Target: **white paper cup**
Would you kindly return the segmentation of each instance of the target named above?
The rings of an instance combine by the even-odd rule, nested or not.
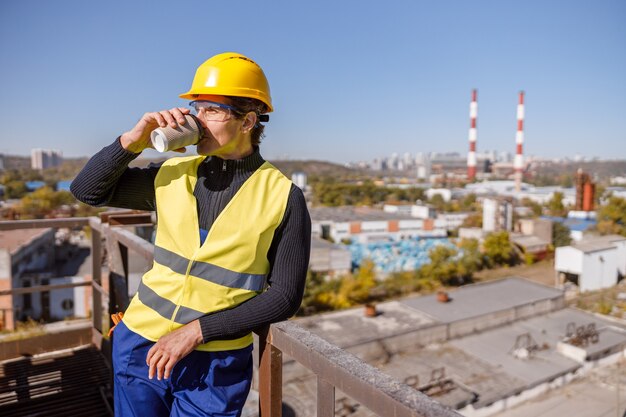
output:
[[[198,143],[203,134],[202,126],[197,118],[192,115],[185,115],[186,123],[175,128],[168,127],[158,128],[151,132],[151,141],[154,148],[159,152],[165,152],[181,148],[187,146],[194,145]]]

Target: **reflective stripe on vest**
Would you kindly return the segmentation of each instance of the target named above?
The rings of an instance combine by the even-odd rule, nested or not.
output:
[[[265,163],[251,175],[219,215],[209,231],[204,244],[200,245],[196,201],[193,192],[197,179],[197,169],[204,157],[171,158],[161,166],[155,180],[158,222],[153,267],[143,277],[137,293],[126,311],[124,322],[133,331],[150,340],[156,341],[162,336],[204,315],[234,307],[255,296],[263,290],[270,267],[267,256],[275,231],[282,221],[292,183],[269,163]],[[201,345],[196,349],[210,351],[236,349],[250,345],[253,336],[249,334],[239,339],[214,341]]]
[[[189,263],[193,262],[189,274],[196,277],[204,279],[228,287],[246,289],[252,291],[263,291],[265,280],[265,275],[257,274],[240,273],[228,270],[212,264],[199,261],[193,261],[161,247],[155,246],[154,255],[154,261],[160,264],[169,266],[170,269],[180,274],[185,274]]]

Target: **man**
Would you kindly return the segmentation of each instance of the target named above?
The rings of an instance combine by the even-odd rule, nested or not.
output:
[[[301,303],[310,251],[310,219],[302,192],[259,154],[259,146],[268,112],[273,110],[268,82],[261,68],[250,59],[235,52],[213,56],[198,68],[190,90],[180,97],[190,101],[205,132],[196,147],[199,156],[173,158],[147,168],[129,168],[128,164],[150,145],[150,132],[156,128],[183,124],[190,109],[180,108],[145,114],[134,127],[92,157],[73,182],[70,189],[79,200],[94,206],[109,206],[157,211],[154,266],[143,277],[137,292],[113,334],[113,347],[115,410],[117,416],[239,416],[250,387],[252,367],[252,329],[292,317]]]

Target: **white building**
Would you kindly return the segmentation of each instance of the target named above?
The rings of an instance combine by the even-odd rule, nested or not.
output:
[[[292,182],[302,190],[305,191],[305,190],[307,186],[307,177],[306,173],[298,171],[292,174]]]
[[[444,188],[431,188],[427,190],[426,191],[426,195],[429,200],[433,198],[436,195],[440,195],[443,199],[445,202],[449,202],[451,200],[452,196],[452,192],[450,189]]]
[[[559,192],[563,194],[563,205],[574,205],[576,201],[576,197],[575,188],[566,188],[557,186],[543,187],[536,187],[530,184],[524,183],[521,184],[521,191],[517,192],[515,186],[515,181],[503,180],[495,180],[493,181],[485,181],[477,183],[467,184],[465,187],[465,192],[475,194],[479,196],[486,195],[490,195],[514,198],[519,201],[525,198],[539,204],[544,204],[552,199],[554,193]]]
[[[431,172],[431,164],[430,159],[428,155],[422,153],[418,153],[415,160],[416,164],[416,173],[418,179],[426,180],[430,178]]]
[[[367,207],[356,207],[346,206],[344,207],[315,207],[310,209],[312,224],[312,235],[326,239],[331,238],[334,242],[339,242],[345,239],[354,239],[360,242],[364,242],[388,239],[397,240],[412,237],[447,237],[446,229],[435,227],[435,219],[418,219],[398,213],[391,213]]]
[[[503,200],[491,199],[485,198],[483,201],[483,230],[488,233],[499,231],[512,231],[513,206],[510,202]]]
[[[448,212],[438,214],[435,220],[434,224],[436,228],[442,228],[448,230],[454,230],[460,228],[464,222],[471,213],[469,212]]]
[[[555,269],[557,276],[558,284],[562,285],[566,282],[572,282],[578,285],[580,292],[590,291],[612,287],[622,278],[626,275],[626,238],[618,235],[609,235],[607,236],[589,238],[570,246],[556,248],[555,257]]]
[[[434,207],[427,205],[414,205],[411,209],[411,216],[417,218],[423,219],[436,218],[436,211]]]
[[[383,211],[387,213],[396,213],[404,215],[411,215],[414,205],[410,203],[403,204],[401,203],[387,203],[383,205]]]
[[[40,170],[61,165],[63,161],[62,152],[58,150],[53,150],[36,148],[31,150],[31,168]]]

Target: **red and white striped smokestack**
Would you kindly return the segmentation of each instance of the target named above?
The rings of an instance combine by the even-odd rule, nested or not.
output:
[[[477,90],[473,88],[472,93],[472,99],[470,105],[470,118],[469,141],[469,150],[467,162],[467,169],[468,167],[467,175],[469,181],[475,180],[476,170],[476,151],[477,129],[476,125],[477,113],[478,106],[477,105]]]
[[[516,144],[516,153],[514,161],[515,177],[515,186],[517,192],[521,191],[521,187],[523,167],[523,147],[524,135],[523,131],[524,117],[524,91],[520,91],[519,96],[519,102],[517,110],[517,121]]]

